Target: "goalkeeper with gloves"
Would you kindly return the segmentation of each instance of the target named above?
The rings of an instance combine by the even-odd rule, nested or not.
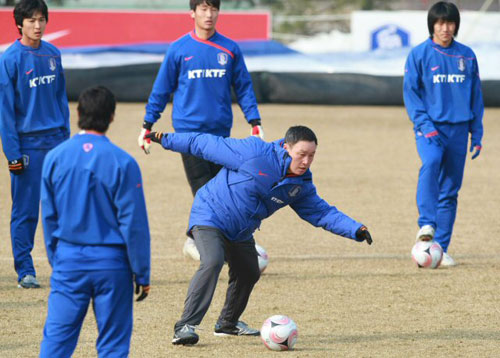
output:
[[[151,140],[143,138],[151,131],[153,125],[160,117],[173,94],[172,124],[176,133],[194,132],[206,133],[229,138],[233,122],[231,91],[233,89],[238,103],[251,127],[251,135],[264,138],[260,117],[250,75],[246,67],[242,52],[235,42],[217,32],[215,28],[218,18],[221,0],[190,0],[190,13],[195,29],[170,45],[158,73],[147,104],[143,125],[138,140],[139,146],[149,155]],[[217,174],[221,167],[214,163],[186,153],[181,153],[185,171],[193,196],[204,185]],[[192,239],[188,237],[184,243],[183,252],[186,257],[199,261],[199,254]]]
[[[197,133],[181,133],[163,134],[155,131],[145,136],[167,149],[196,156],[223,166],[217,175],[196,193],[191,212],[188,233],[193,238],[201,257],[201,263],[189,286],[183,314],[174,329],[173,344],[196,344],[199,338],[194,327],[200,324],[209,307],[225,260],[229,267],[229,283],[224,306],[214,329],[215,335],[229,335],[250,336],[259,335],[259,331],[251,328],[239,319],[245,309],[252,290],[260,275],[253,233],[260,225],[262,220],[270,216],[276,211],[288,205],[304,220],[333,233],[361,242],[372,243],[371,235],[365,226],[344,214],[318,196],[309,169],[316,153],[317,139],[312,130],[303,126],[295,126],[288,129],[284,139],[269,143],[254,137],[236,139]]]

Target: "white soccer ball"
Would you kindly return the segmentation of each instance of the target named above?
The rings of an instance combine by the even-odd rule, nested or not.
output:
[[[267,266],[269,261],[269,257],[265,249],[261,246],[257,244],[255,244],[256,249],[258,254],[258,261],[260,272],[263,273]]]
[[[298,334],[297,327],[294,321],[285,315],[273,315],[264,322],[260,332],[262,341],[267,348],[274,351],[292,350],[297,340]]]
[[[440,265],[443,255],[443,251],[441,247],[438,243],[433,240],[428,241],[418,241],[413,247],[411,253],[412,260],[416,263],[418,267],[425,268],[436,268]]]

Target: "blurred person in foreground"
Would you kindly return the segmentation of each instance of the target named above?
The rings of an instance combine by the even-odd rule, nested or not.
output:
[[[197,133],[168,133],[152,132],[146,136],[167,149],[200,157],[218,164],[223,167],[217,175],[197,192],[191,211],[188,233],[195,241],[201,256],[200,266],[190,283],[182,316],[174,328],[173,344],[197,344],[199,337],[194,329],[200,324],[210,305],[223,264],[227,261],[229,268],[229,281],[225,303],[214,329],[214,335],[256,336],[260,333],[240,320],[255,284],[260,276],[257,253],[253,236],[254,231],[260,227],[261,221],[288,204],[303,220],[336,234],[361,242],[372,243],[372,238],[366,227],[341,212],[318,196],[309,169],[316,153],[317,139],[312,130],[303,126],[296,126],[288,129],[284,139],[269,143],[257,138],[236,139]]]
[[[41,195],[42,218],[47,256],[52,269],[51,290],[48,302],[48,311],[41,344],[40,358],[71,357],[76,346],[81,328],[91,300],[97,324],[98,334],[96,346],[99,357],[128,357],[133,321],[132,317],[134,282],[136,286],[137,301],[143,300],[149,294],[150,274],[150,236],[140,170],[135,160],[127,153],[112,143],[105,134],[114,118],[116,102],[113,94],[105,87],[94,87],[86,90],[80,95],[77,108],[81,132],[48,153],[43,166]]]
[[[21,36],[3,54],[0,59],[0,133],[4,153],[6,157],[11,179],[11,190],[12,206],[10,228],[14,265],[17,275],[18,286],[25,288],[39,288],[40,284],[36,278],[36,272],[31,254],[34,246],[34,238],[39,217],[41,169],[44,158],[48,151],[68,138],[70,133],[69,111],[60,51],[52,45],[42,40],[48,21],[48,8],[43,0],[22,0],[16,4],[13,12],[15,23]]]
[[[147,155],[150,151],[150,140],[144,138],[151,130],[154,123],[159,119],[173,93],[172,125],[176,133],[193,132],[207,133],[229,138],[233,122],[231,88],[233,88],[240,106],[248,123],[252,126],[251,135],[264,137],[259,113],[250,75],[246,67],[242,53],[236,42],[218,33],[216,29],[220,6],[220,0],[190,0],[190,14],[194,22],[194,30],[179,39],[170,45],[159,71],[147,104],[143,125],[138,140],[139,145]],[[187,179],[193,195],[204,185],[217,174],[221,167],[211,162],[182,152],[182,159]],[[183,245],[183,252],[185,256],[199,261],[199,253],[192,239],[188,237]]]
[[[458,8],[452,3],[442,1],[433,5],[428,12],[428,29],[430,37],[411,51],[408,57],[405,68],[403,93],[405,105],[409,116],[414,125],[417,150],[422,163],[419,174],[417,189],[417,205],[419,213],[417,240],[434,240],[442,246],[444,253],[441,266],[454,266],[457,262],[448,254],[457,208],[457,198],[462,182],[467,152],[469,133],[471,138],[470,151],[473,159],[478,157],[482,150],[483,125],[482,120],[484,108],[478,65],[474,52],[468,47],[455,40],[460,26],[460,16]]]

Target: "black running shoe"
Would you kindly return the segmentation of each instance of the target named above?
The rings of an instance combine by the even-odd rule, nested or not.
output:
[[[259,330],[251,328],[245,323],[241,321],[237,321],[239,322],[234,326],[221,326],[218,322],[215,326],[214,335],[219,336],[259,336],[260,334]]]
[[[179,329],[175,331],[172,341],[172,344],[177,345],[193,345],[197,343],[199,339],[199,337],[195,332],[195,326],[189,325],[190,324],[186,324]]]

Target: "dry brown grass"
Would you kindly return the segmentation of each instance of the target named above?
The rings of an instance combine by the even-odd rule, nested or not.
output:
[[[349,107],[264,105],[260,107],[267,139],[278,139],[290,125],[305,124],[315,130],[319,138],[318,154],[312,168],[319,193],[327,200],[369,227],[374,238],[374,245],[359,244],[330,234],[301,221],[292,210],[286,208],[265,221],[255,237],[271,256],[269,267],[257,285],[243,319],[257,328],[271,314],[287,314],[295,320],[300,330],[296,350],[283,354],[289,357],[497,357],[500,351],[500,241],[496,236],[500,231],[499,211],[500,203],[500,109],[487,109],[485,119],[484,151],[474,163],[468,160],[450,254],[461,264],[453,269],[418,270],[408,258],[416,230],[415,190],[419,163],[409,121],[402,107]],[[109,133],[110,138],[137,158],[143,173],[152,237],[152,293],[146,301],[136,305],[130,357],[257,357],[274,355],[256,338],[219,338],[213,336],[212,330],[224,297],[228,271],[224,268],[212,306],[200,327],[200,343],[193,347],[175,347],[170,344],[173,325],[180,315],[188,283],[197,265],[181,256],[185,228],[192,199],[184,174],[179,155],[154,147],[151,155],[146,156],[137,148],[136,139],[144,111],[143,104],[119,104],[116,119]],[[39,278],[44,288],[38,290],[21,290],[16,287],[9,235],[10,187],[8,174],[5,167],[0,174],[2,200],[0,208],[0,357],[37,357],[46,311],[50,271],[45,255],[41,231],[37,232],[34,256]],[[82,331],[74,357],[94,357],[97,332],[91,309]],[[238,108],[234,108],[235,116],[234,137],[245,137],[249,131]],[[171,129],[168,113],[154,128],[163,130]],[[75,105],[71,104],[72,121],[75,126]]]

